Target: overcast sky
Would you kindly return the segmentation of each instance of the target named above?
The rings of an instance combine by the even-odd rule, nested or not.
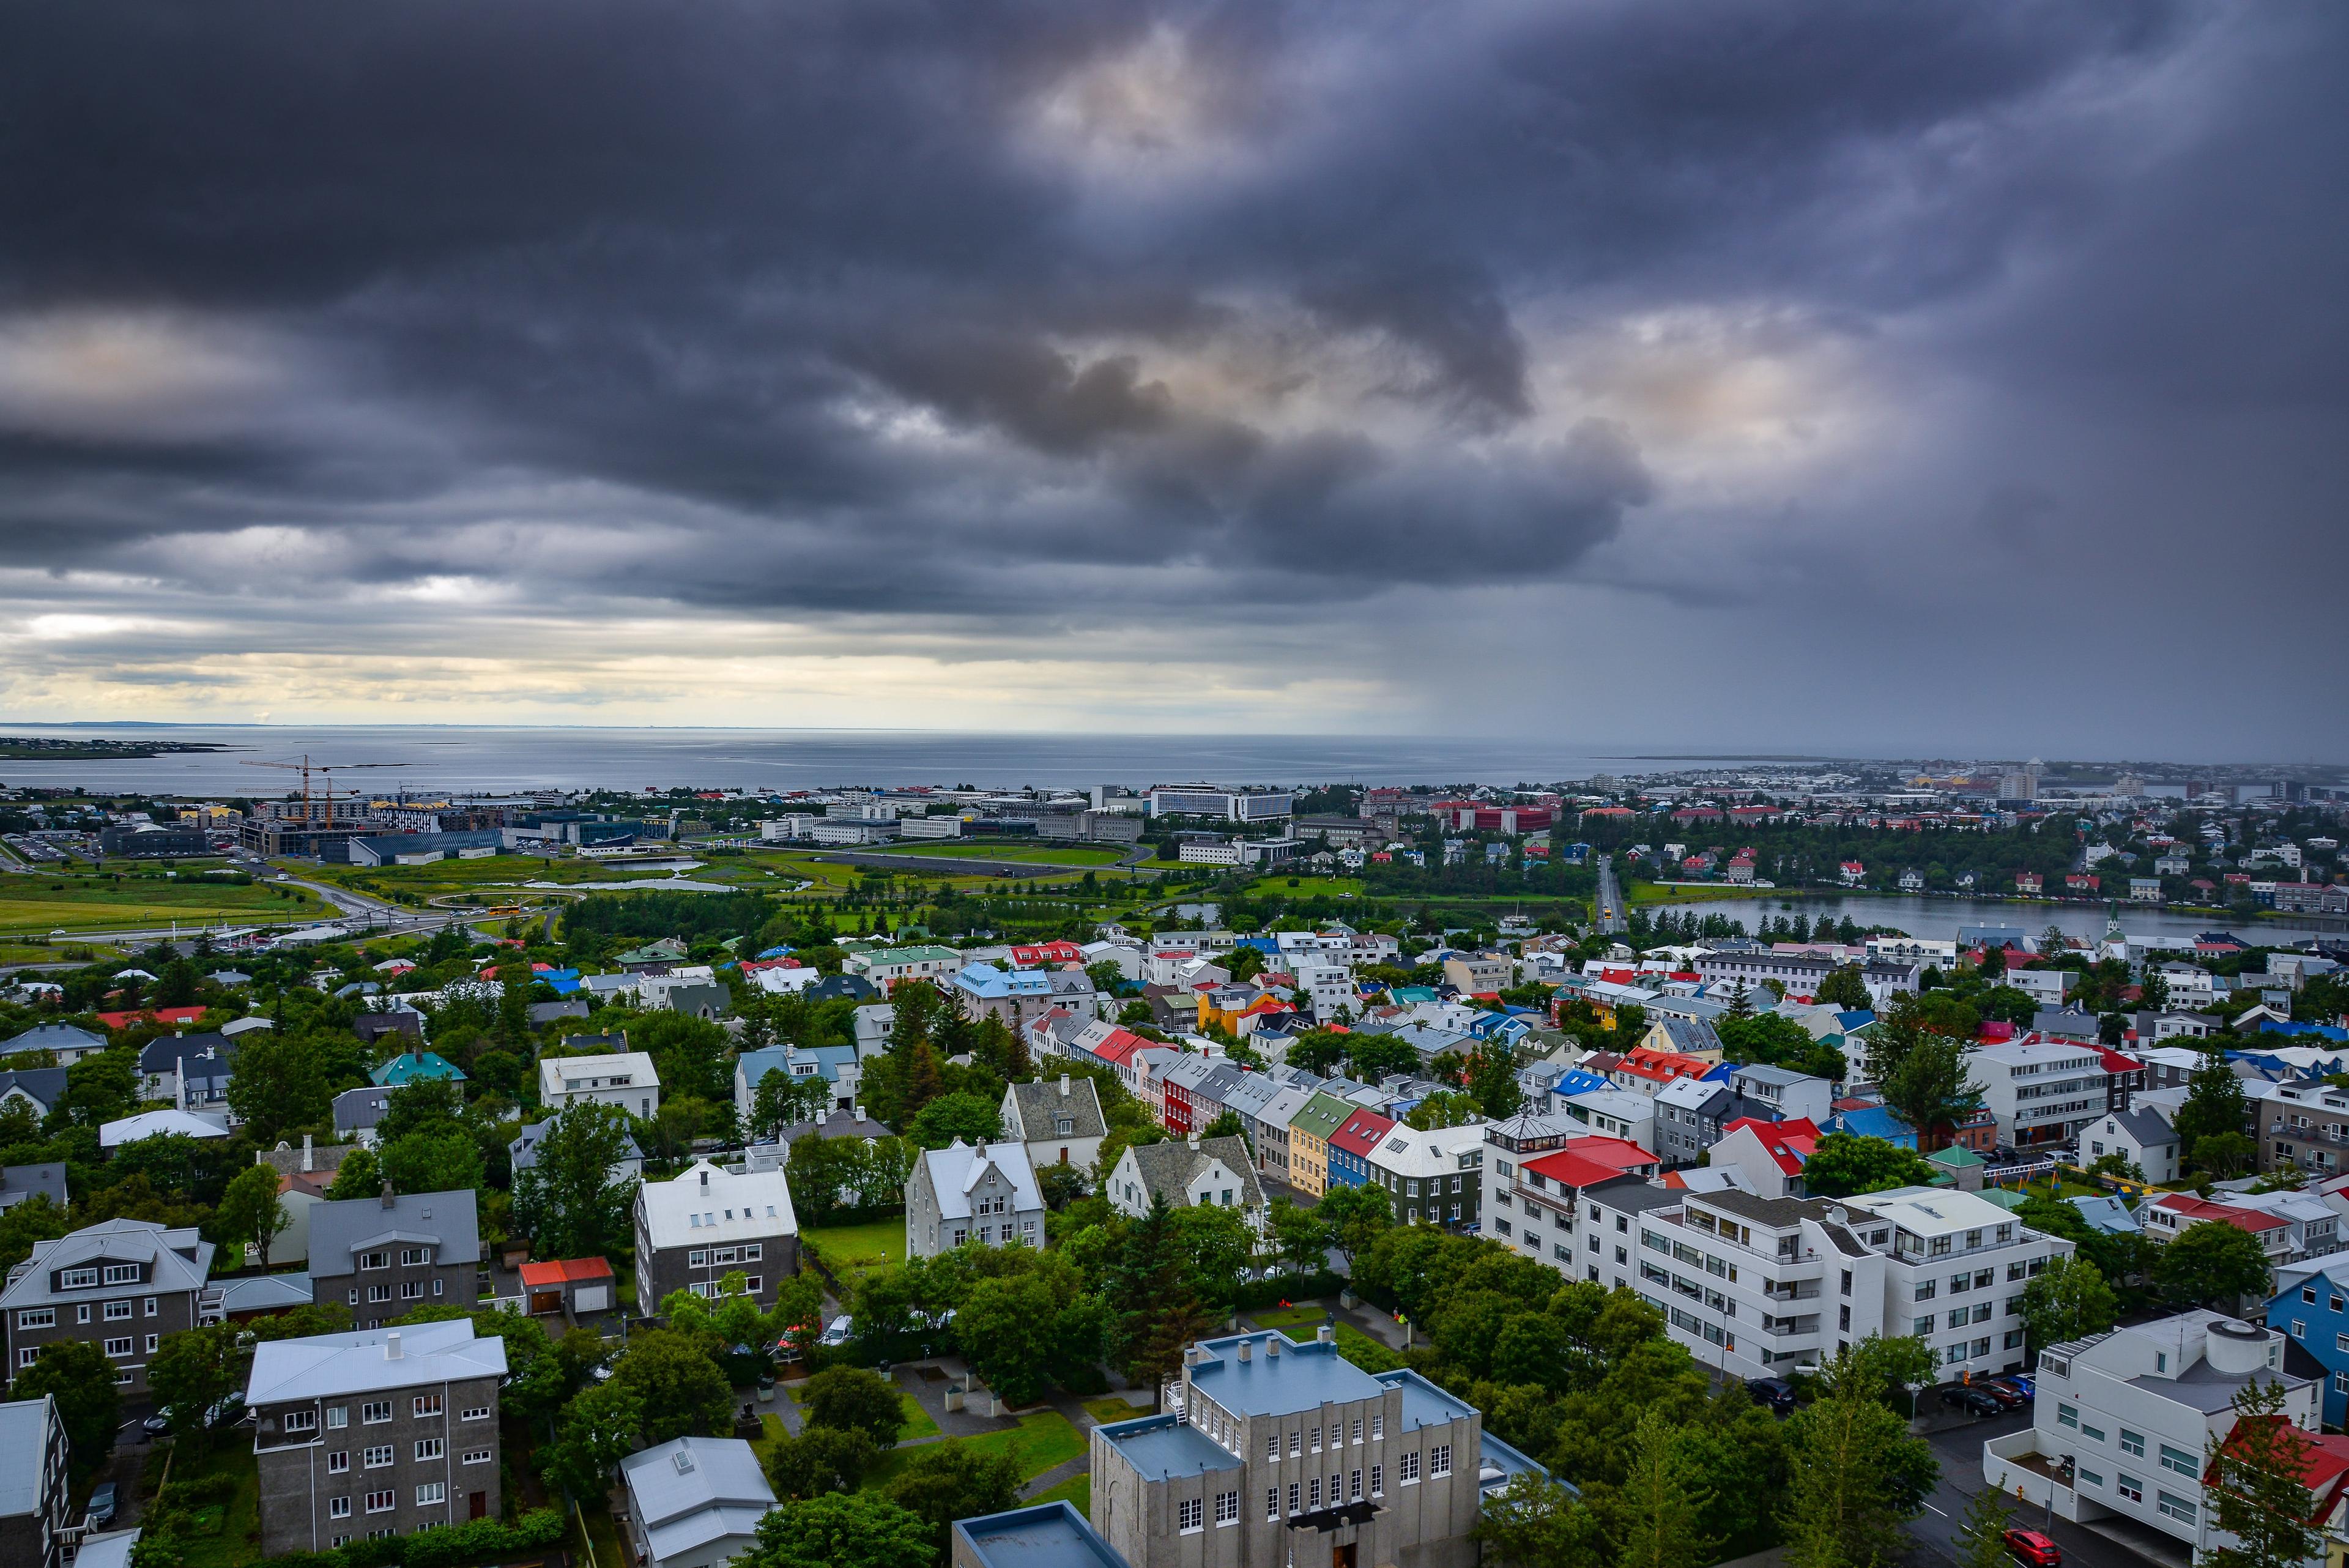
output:
[[[116,5],[14,6],[0,22],[0,710],[6,718],[499,722],[1561,734],[1658,746],[2349,759],[2349,664],[2341,628],[2349,472],[2349,14],[2334,4],[1613,2],[1170,5],[869,0]]]

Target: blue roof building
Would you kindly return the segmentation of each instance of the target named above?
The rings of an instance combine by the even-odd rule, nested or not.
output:
[[[1069,1502],[1060,1501],[955,1521],[951,1528],[950,1560],[955,1568],[1129,1568],[1125,1562]]]
[[[376,1086],[395,1088],[415,1081],[440,1079],[464,1082],[467,1075],[453,1064],[431,1051],[411,1050],[392,1058],[371,1070],[369,1078]]]
[[[2336,1256],[2278,1269],[2276,1293],[2270,1299],[2265,1320],[2269,1327],[2283,1331],[2329,1374],[2323,1387],[2323,1422],[2329,1428],[2338,1428],[2349,1420],[2349,1257]]]
[[[1919,1147],[1916,1129],[1886,1106],[1877,1106],[1837,1113],[1831,1119],[1826,1130],[1842,1132],[1856,1137],[1880,1138],[1899,1147],[1914,1150]]]

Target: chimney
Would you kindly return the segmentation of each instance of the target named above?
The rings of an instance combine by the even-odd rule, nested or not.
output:
[[[1266,1335],[1266,1350],[1268,1360],[1278,1358],[1281,1345],[1284,1341],[1286,1335],[1277,1331]]]
[[[315,1160],[313,1146],[313,1135],[305,1133],[303,1138],[302,1154],[300,1168],[303,1173],[309,1173],[315,1171]]]
[[[1059,1084],[1060,1095],[1064,1098],[1069,1097],[1071,1091],[1071,1078],[1069,1074],[1064,1073],[1060,1075]]]
[[[1251,1362],[1251,1341],[1242,1338],[1237,1348],[1237,1359],[1243,1366]]]
[[[1322,1344],[1334,1344],[1334,1324],[1330,1322],[1326,1321],[1317,1328],[1317,1342]]]
[[[401,1359],[403,1355],[400,1332],[394,1330],[387,1335],[385,1349],[385,1357],[388,1362]]]
[[[382,1184],[380,1201],[381,1207],[385,1210],[394,1209],[396,1200],[392,1184],[388,1178]]]

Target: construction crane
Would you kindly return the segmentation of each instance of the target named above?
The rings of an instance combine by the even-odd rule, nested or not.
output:
[[[332,822],[334,799],[337,797],[332,783],[333,773],[370,768],[403,768],[420,764],[406,762],[339,764],[314,763],[306,754],[297,761],[243,761],[243,765],[300,772],[303,778],[303,821],[306,826],[313,821],[311,806],[314,796],[310,780],[313,772],[319,774],[324,780],[324,789],[320,794],[326,804],[327,821]],[[362,793],[356,790],[348,793],[354,795]]]

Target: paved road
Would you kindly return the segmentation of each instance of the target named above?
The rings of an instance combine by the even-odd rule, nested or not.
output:
[[[1959,1554],[1955,1537],[1973,1496],[1983,1488],[1982,1446],[1986,1439],[2029,1428],[2033,1420],[2028,1409],[1996,1417],[1973,1419],[1928,1435],[1940,1466],[1940,1480],[1927,1502],[1927,1511],[1909,1527],[1920,1548],[1917,1559],[1955,1562]],[[2013,1524],[2046,1532],[2062,1549],[2065,1568],[2145,1568],[2156,1561],[2071,1521],[2057,1518],[2050,1522],[2044,1508],[2018,1511]]]
[[[1620,933],[1628,929],[1620,890],[1611,863],[1611,856],[1601,854],[1597,860],[1598,891],[1595,913],[1598,920],[1597,929],[1603,933]]]

